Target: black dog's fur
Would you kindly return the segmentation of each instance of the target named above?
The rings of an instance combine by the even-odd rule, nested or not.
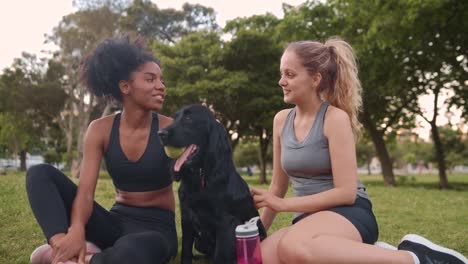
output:
[[[172,167],[174,178],[181,181],[178,192],[179,196],[182,222],[182,252],[181,263],[192,263],[192,249],[193,243],[198,251],[212,257],[214,263],[236,263],[235,227],[258,215],[247,184],[236,171],[232,159],[232,155],[225,129],[215,118],[208,108],[201,105],[190,105],[177,112],[173,124],[159,132],[162,141],[165,146],[186,147],[194,144],[198,147],[177,173]],[[260,220],[258,224],[261,239],[266,238],[266,232]]]

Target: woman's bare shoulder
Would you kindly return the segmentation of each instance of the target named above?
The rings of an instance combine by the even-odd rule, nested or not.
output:
[[[325,115],[324,128],[324,132],[325,136],[329,136],[331,132],[335,132],[339,131],[342,133],[351,133],[352,135],[351,123],[349,115],[343,110],[339,108],[330,105],[327,110],[326,114]]]
[[[273,122],[273,133],[279,136],[284,126],[286,118],[291,110],[293,109],[291,108],[287,109],[283,109],[276,113]]]
[[[282,126],[284,123],[287,116],[292,109],[293,108],[287,108],[289,109],[285,109],[281,110],[275,114],[274,121],[274,125],[277,126]]]
[[[103,135],[107,136],[110,131],[112,127],[113,122],[115,118],[116,114],[112,114],[94,120],[89,124],[87,133]]]
[[[343,110],[339,108],[330,105],[327,110],[327,111],[325,115],[325,123],[329,123],[328,124],[333,126],[338,125],[343,125],[343,123],[347,123],[350,124],[350,119],[347,113]]]

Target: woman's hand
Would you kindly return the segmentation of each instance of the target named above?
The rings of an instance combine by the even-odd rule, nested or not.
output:
[[[253,198],[255,205],[257,209],[264,207],[267,207],[277,212],[286,211],[286,203],[285,199],[280,198],[276,196],[270,192],[266,190],[261,189],[252,187],[251,190],[251,194]]]
[[[85,263],[86,247],[86,243],[84,235],[84,231],[80,231],[69,228],[68,233],[54,241],[51,245],[53,250],[53,259],[52,263],[57,264],[68,260],[72,260],[76,261],[80,264]]]

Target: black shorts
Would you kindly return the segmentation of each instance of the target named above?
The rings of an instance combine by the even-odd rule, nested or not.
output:
[[[343,216],[351,222],[356,228],[360,234],[363,242],[369,244],[373,244],[377,241],[378,237],[378,226],[374,215],[372,210],[372,206],[371,202],[367,199],[358,196],[355,201],[356,202],[352,205],[335,207],[327,210],[335,212]],[[292,224],[293,224],[314,213],[305,213],[298,216],[293,219]]]

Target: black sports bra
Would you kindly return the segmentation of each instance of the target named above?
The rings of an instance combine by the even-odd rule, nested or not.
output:
[[[158,118],[157,114],[153,112],[150,134],[146,148],[139,160],[135,161],[128,160],[121,147],[119,139],[120,113],[115,116],[112,127],[109,142],[106,153],[104,155],[107,169],[114,183],[115,187],[123,191],[134,192],[157,190],[169,186],[172,182],[172,178],[169,170],[170,158],[166,155],[159,137],[157,133],[159,129]]]

